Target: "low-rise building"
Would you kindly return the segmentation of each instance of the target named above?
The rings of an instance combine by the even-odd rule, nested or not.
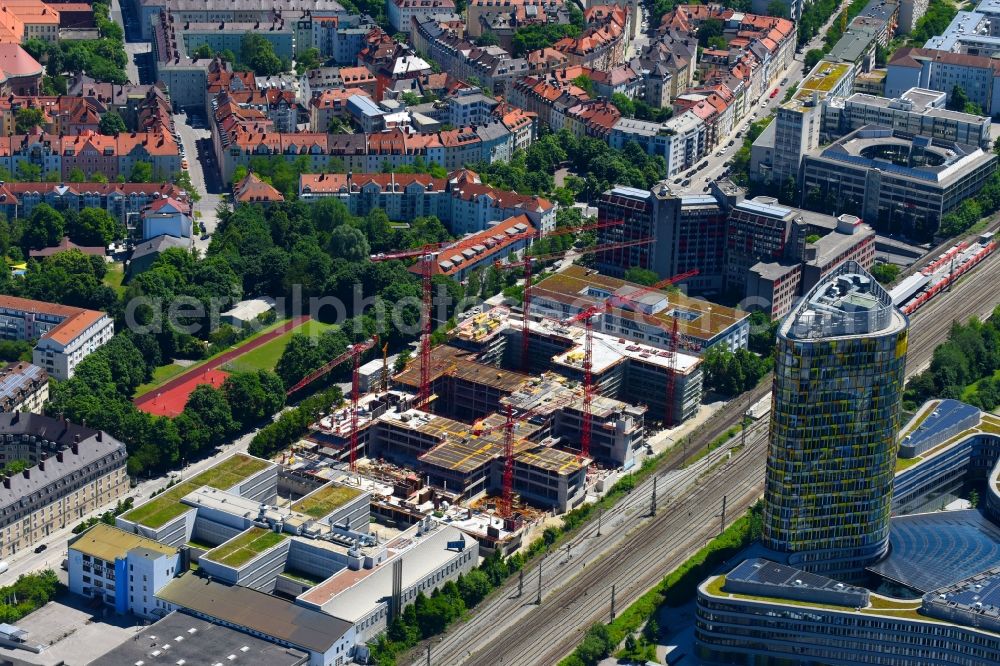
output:
[[[41,413],[43,407],[49,396],[49,388],[48,373],[41,368],[30,363],[23,362],[9,363],[0,369],[0,412],[22,412]]]
[[[6,558],[32,546],[53,532],[69,527],[100,508],[123,498],[129,492],[129,481],[126,469],[127,456],[125,445],[104,432],[59,419],[28,413],[15,412],[0,414],[0,433],[3,437],[3,444],[0,448],[0,466],[16,461],[26,461],[29,466],[22,472],[3,477],[0,489],[0,556]]]
[[[77,364],[92,352],[110,340],[114,332],[114,321],[104,312],[96,311],[10,296],[1,296],[0,301],[0,335],[6,339],[25,340],[37,340],[33,353],[33,362],[54,378],[62,380],[72,377]]]
[[[432,270],[433,275],[443,275],[459,281],[465,281],[472,272],[484,270],[495,263],[516,255],[526,249],[537,236],[537,231],[527,216],[522,214],[505,219],[482,231],[468,235],[452,245],[444,247],[437,251]],[[422,269],[419,264],[415,264],[410,271],[420,275]]]
[[[131,613],[141,618],[155,620],[163,614],[155,595],[181,571],[182,559],[178,549],[100,522],[69,541],[67,557],[68,583],[70,592],[104,604],[121,614]]]
[[[190,201],[181,202],[171,198],[161,198],[150,204],[142,213],[142,239],[147,240],[162,235],[168,235],[180,238],[191,239],[193,224]]]

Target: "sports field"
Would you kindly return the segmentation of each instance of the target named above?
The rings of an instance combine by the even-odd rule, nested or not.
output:
[[[205,383],[219,387],[229,374],[221,368],[241,356],[286,335],[311,321],[308,314],[294,319],[261,335],[253,337],[232,349],[196,366],[135,398],[134,402],[138,408],[148,413],[166,416],[174,416],[182,411],[188,397],[197,385]]]
[[[224,370],[231,372],[244,372],[260,370],[273,370],[294,334],[305,334],[317,337],[327,331],[337,329],[336,325],[323,323],[315,320],[310,320],[298,328],[288,332],[234,359],[225,365]]]

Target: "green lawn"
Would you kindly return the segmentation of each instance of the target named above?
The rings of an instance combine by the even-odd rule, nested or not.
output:
[[[179,502],[185,496],[200,487],[205,486],[225,490],[267,467],[267,462],[242,454],[236,454],[203,472],[168,489],[148,502],[124,514],[123,518],[155,529],[161,527],[173,519],[183,514],[192,508]]]
[[[176,363],[172,363],[155,368],[153,372],[153,376],[151,381],[145,384],[140,385],[135,391],[134,395],[141,395],[166,382],[189,368],[190,366],[185,367]]]
[[[344,486],[327,486],[313,493],[304,499],[299,501],[292,505],[291,509],[317,519],[324,517],[333,511],[361,494],[360,490]]]
[[[223,369],[230,372],[245,372],[261,370],[273,370],[281,357],[293,334],[304,334],[318,336],[327,331],[335,329],[336,325],[323,323],[310,319],[307,323],[254,349],[226,364]]]
[[[108,265],[106,274],[103,281],[106,285],[114,289],[119,295],[123,295],[125,291],[123,284],[124,276],[124,265],[119,262],[115,262]]]
[[[263,552],[271,548],[288,537],[285,533],[278,533],[258,527],[252,527],[246,532],[236,537],[207,553],[203,557],[227,566],[236,567],[241,566]]]

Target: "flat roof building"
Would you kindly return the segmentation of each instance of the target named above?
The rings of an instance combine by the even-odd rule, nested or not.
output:
[[[192,664],[266,664],[270,666],[307,666],[310,662],[308,652],[279,645],[235,628],[212,622],[181,611],[175,611],[152,624],[100,657],[100,663],[104,666],[134,666],[138,663],[156,665],[158,657],[162,662],[168,655],[164,645],[168,645],[170,663],[182,662]]]
[[[805,155],[799,191],[806,193],[815,190],[836,203],[838,210],[863,218],[877,230],[920,239],[931,239],[938,232],[942,218],[965,200],[976,195],[997,168],[997,155],[983,150],[977,145],[962,144],[912,135],[882,125],[867,125],[845,136],[819,152]]]

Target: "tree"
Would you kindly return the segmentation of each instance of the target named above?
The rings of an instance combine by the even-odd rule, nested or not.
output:
[[[586,92],[591,97],[596,97],[596,88],[592,79],[586,74],[580,74],[572,80],[572,83]]]
[[[86,246],[106,246],[125,237],[125,228],[103,208],[87,208],[72,217],[67,227],[67,232],[73,242]]]
[[[127,131],[127,127],[121,116],[115,110],[111,109],[103,114],[98,127],[100,134],[108,136],[113,136]]]
[[[44,124],[45,118],[44,113],[40,109],[32,107],[21,107],[15,114],[15,131],[19,134],[26,134],[31,132],[34,128],[39,127]]]
[[[284,64],[275,52],[272,43],[260,34],[248,32],[241,39],[240,62],[247,66],[256,74],[262,76],[270,76],[279,74],[285,70]]]
[[[57,211],[47,204],[38,204],[33,210],[28,220],[22,240],[25,247],[31,249],[40,249],[58,244],[65,232],[65,222],[63,216]]]
[[[612,104],[626,117],[632,117],[635,115],[636,107],[634,101],[622,93],[613,93],[611,97]]]
[[[710,40],[714,37],[722,37],[724,30],[724,23],[718,19],[707,19],[702,22],[697,31],[698,43],[703,47],[707,47]]]
[[[789,19],[789,8],[787,4],[781,0],[772,0],[767,4],[766,14],[772,16]]]
[[[646,286],[650,286],[659,281],[659,277],[657,273],[653,271],[639,267],[634,267],[627,269],[624,275],[625,280]]]
[[[147,162],[136,162],[133,167],[129,177],[129,182],[136,183],[148,183],[153,181],[153,172],[152,165]]]
[[[214,388],[207,384],[199,384],[191,393],[184,408],[184,413],[188,415],[206,436],[205,446],[212,447],[217,446],[225,441],[229,435],[235,432],[236,425],[233,419],[231,408],[226,399],[223,391]]]
[[[358,229],[348,225],[341,225],[332,231],[329,248],[331,255],[337,258],[342,258],[350,262],[361,262],[367,259],[370,254],[370,249],[364,233]]]
[[[194,49],[191,55],[195,59],[210,59],[214,57],[215,53],[209,44],[203,43]]]
[[[956,111],[964,112],[965,108],[971,101],[963,87],[959,85],[955,85],[948,100],[946,105],[948,109]]]
[[[83,170],[78,167],[74,167],[70,172],[69,177],[69,182],[80,183],[86,181],[86,175]]]
[[[825,57],[824,51],[820,49],[809,49],[804,56],[804,69],[809,70],[815,67],[815,65]]]
[[[244,430],[276,413],[284,404],[285,388],[276,373],[264,370],[253,372],[235,373],[226,378],[222,386],[222,390],[231,409],[233,419],[240,430]]]
[[[496,34],[490,30],[484,30],[477,41],[477,44],[481,47],[494,46],[499,45],[499,40]]]
[[[872,275],[877,281],[886,286],[892,284],[899,276],[901,269],[898,265],[886,263],[878,263],[873,266],[870,271]]]

